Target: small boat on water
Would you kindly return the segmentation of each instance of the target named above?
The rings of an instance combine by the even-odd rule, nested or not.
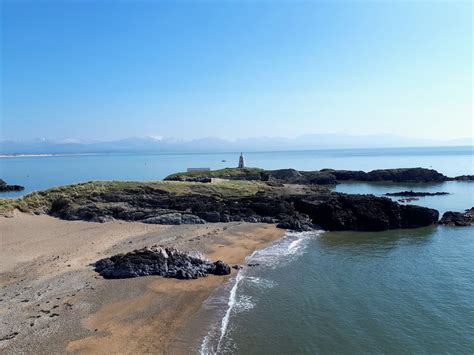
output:
[[[222,160],[221,162],[226,162],[226,160]]]

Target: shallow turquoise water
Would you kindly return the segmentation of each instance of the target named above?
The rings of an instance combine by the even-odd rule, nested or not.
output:
[[[430,227],[413,230],[403,230],[373,233],[325,233],[309,236],[288,236],[295,240],[302,239],[296,252],[286,242],[286,247],[262,252],[272,256],[255,255],[253,261],[260,261],[260,266],[247,269],[240,280],[225,335],[219,345],[219,353],[252,354],[291,354],[295,353],[316,354],[392,353],[431,354],[435,353],[468,354],[474,350],[474,228]],[[212,353],[218,342],[214,341],[204,352]]]
[[[336,185],[333,190],[339,192],[359,194],[373,194],[379,196],[383,196],[387,193],[401,191],[407,191],[411,190],[416,191],[437,192],[448,192],[449,195],[430,196],[420,197],[414,201],[408,203],[437,209],[441,214],[447,211],[461,211],[474,206],[474,181],[464,182],[449,181],[448,182],[429,184],[420,183],[416,184],[401,183],[397,184],[387,183],[373,183],[353,182]],[[388,196],[394,201],[398,201],[401,197]]]

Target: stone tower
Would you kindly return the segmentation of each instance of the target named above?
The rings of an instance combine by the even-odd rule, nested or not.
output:
[[[243,155],[243,153],[241,153],[239,160],[238,168],[245,168],[245,159]]]

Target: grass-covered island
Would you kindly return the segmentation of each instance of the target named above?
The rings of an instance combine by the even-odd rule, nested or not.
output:
[[[439,215],[436,210],[413,205],[401,205],[387,198],[370,195],[347,194],[331,192],[325,183],[352,180],[373,181],[422,182],[454,180],[433,170],[420,168],[376,170],[368,173],[357,171],[324,170],[311,172],[301,172],[290,169],[270,171],[253,168],[227,169],[173,174],[163,181],[151,182],[123,182],[119,181],[91,182],[59,187],[32,193],[21,198],[0,200],[0,212],[5,215],[17,210],[28,213],[45,214],[67,220],[80,220],[102,222],[113,220],[138,221],[150,224],[168,224],[172,225],[243,221],[275,224],[284,229],[306,230],[317,227],[327,230],[351,230],[370,231],[427,226],[438,222]]]

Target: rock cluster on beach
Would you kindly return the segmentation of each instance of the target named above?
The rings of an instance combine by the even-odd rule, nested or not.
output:
[[[24,190],[24,187],[20,185],[11,185],[7,184],[4,180],[0,179],[0,192],[16,191],[20,191]]]
[[[469,226],[474,225],[474,207],[463,212],[453,212],[451,211],[445,212],[439,222],[439,224],[443,225],[454,226]]]
[[[154,247],[140,249],[124,254],[115,255],[109,258],[101,259],[95,263],[95,270],[105,278],[129,278],[141,276],[157,275],[165,277],[181,279],[195,279],[199,277],[204,277],[210,274],[219,275],[226,275],[230,274],[230,266],[221,261],[211,262],[179,251],[173,248]]]

